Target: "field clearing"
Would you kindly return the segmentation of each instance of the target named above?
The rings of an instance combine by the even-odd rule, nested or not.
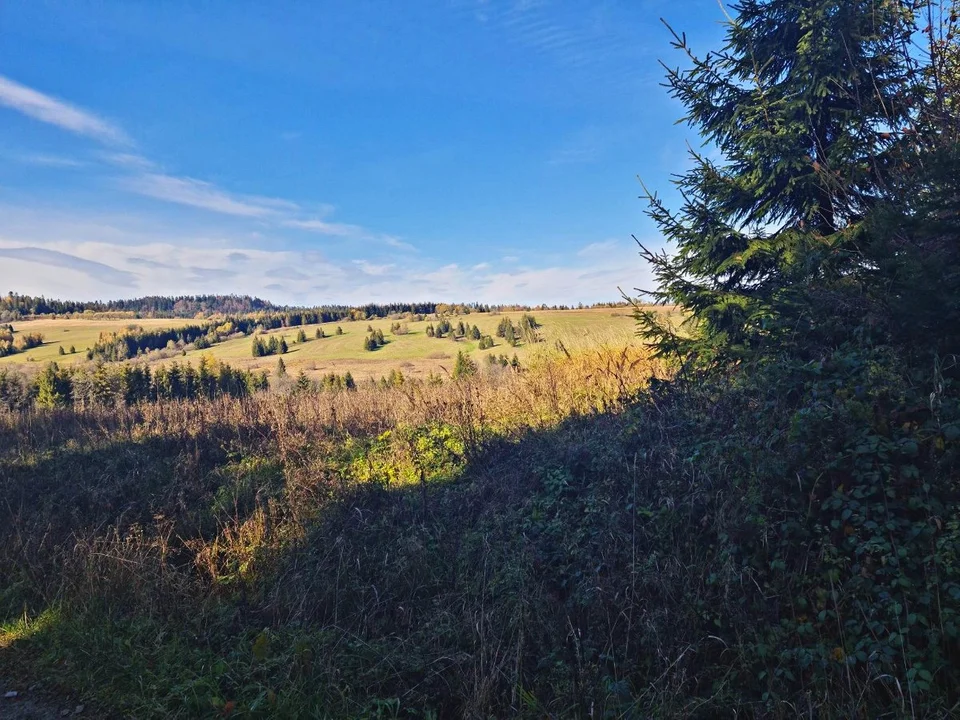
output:
[[[139,319],[81,319],[55,318],[12,322],[16,334],[42,333],[44,341],[42,345],[22,353],[13,354],[0,359],[0,366],[44,364],[53,361],[67,365],[86,360],[85,351],[95,343],[102,332],[116,332],[132,325],[150,329],[177,327],[202,322],[194,319],[161,318]],[[76,348],[76,354],[58,355],[61,345],[67,353],[72,345]]]
[[[378,378],[395,369],[410,377],[423,378],[432,372],[445,376],[451,372],[458,352],[463,351],[482,367],[486,366],[486,356],[506,354],[509,359],[516,353],[521,364],[529,362],[536,353],[556,349],[558,340],[570,350],[607,345],[619,347],[638,344],[635,322],[629,309],[621,308],[530,312],[541,325],[542,343],[512,347],[496,335],[496,327],[505,315],[517,323],[524,312],[477,313],[451,318],[451,324],[477,325],[482,334],[494,336],[494,348],[479,350],[477,341],[463,339],[433,338],[426,335],[426,327],[437,320],[406,323],[409,333],[398,336],[390,334],[390,327],[397,320],[381,319],[302,326],[308,338],[306,343],[294,343],[299,327],[277,329],[264,334],[285,338],[290,350],[282,356],[288,373],[295,374],[302,370],[313,379],[330,372],[341,374],[349,370],[356,379]],[[237,367],[274,372],[279,356],[252,357],[252,337],[242,337],[220,343],[207,350],[187,352],[188,359],[207,354]],[[368,326],[383,333],[389,342],[375,351],[366,351],[363,346]],[[316,328],[322,328],[327,337],[315,339]],[[337,326],[342,327],[343,335],[336,335]]]
[[[437,323],[436,319],[405,323],[409,333],[396,336],[389,329],[397,320],[385,318],[366,321],[345,321],[301,326],[308,337],[307,343],[295,343],[300,326],[275,329],[263,334],[286,338],[290,350],[282,356],[288,373],[295,375],[302,370],[314,380],[324,374],[350,372],[358,380],[377,379],[396,369],[408,377],[423,378],[434,372],[444,377],[451,372],[458,352],[463,351],[483,368],[489,355],[513,357],[515,353],[522,364],[528,364],[538,353],[557,350],[559,341],[569,351],[601,346],[623,347],[640,344],[631,308],[595,308],[579,310],[530,311],[541,326],[540,332],[544,342],[512,347],[496,335],[496,328],[503,317],[509,317],[516,325],[524,312],[476,313],[449,318],[452,324],[477,325],[482,334],[493,336],[494,348],[480,350],[475,340],[427,337],[427,325]],[[0,359],[0,366],[18,366],[29,373],[35,372],[51,361],[69,365],[86,361],[85,351],[105,332],[116,332],[134,324],[149,329],[176,327],[202,322],[195,319],[50,319],[12,323],[17,333],[40,332],[45,338],[42,346]],[[197,363],[202,355],[226,362],[238,368],[275,372],[279,356],[252,357],[252,335],[228,340],[203,350],[187,350],[185,355],[148,360],[152,366],[185,360]],[[362,347],[369,328],[382,331],[388,343],[375,351],[367,351]],[[67,351],[75,345],[76,354],[59,355],[60,345]],[[326,337],[317,340],[315,333],[321,327]],[[342,327],[343,335],[336,335],[337,326]]]

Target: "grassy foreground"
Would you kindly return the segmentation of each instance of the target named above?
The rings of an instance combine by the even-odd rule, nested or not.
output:
[[[615,415],[649,378],[653,367],[637,350],[604,350],[545,360],[521,373],[507,370],[453,383],[228,400],[5,416],[0,421],[0,489],[6,501],[0,511],[0,666],[6,672],[57,683],[107,711],[133,717],[202,717],[221,712],[246,717],[432,717],[534,707],[536,697],[525,688],[526,658],[542,641],[523,638],[523,615],[561,588],[530,585],[537,558],[514,544],[524,537],[513,512],[529,503],[530,483],[548,483],[560,496],[567,481],[560,469],[570,452],[591,464],[587,451],[600,428],[579,427],[576,418]],[[542,506],[535,515],[557,532],[555,508]]]

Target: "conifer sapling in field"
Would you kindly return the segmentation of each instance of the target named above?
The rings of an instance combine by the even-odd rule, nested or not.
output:
[[[458,352],[452,375],[455,380],[462,377],[475,375],[478,369],[475,363],[461,350]]]

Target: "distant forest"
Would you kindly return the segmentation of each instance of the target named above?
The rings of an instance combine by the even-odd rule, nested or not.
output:
[[[280,312],[294,310],[309,311],[323,318],[324,322],[346,319],[365,319],[403,313],[426,314],[453,312],[458,313],[522,310],[571,309],[565,305],[546,306],[469,304],[447,304],[434,302],[370,304],[360,306],[328,305],[306,307],[277,305],[262,299],[245,295],[148,296],[134,299],[102,301],[74,301],[18,294],[11,291],[5,296],[0,296],[0,321],[6,322],[42,315],[68,315],[88,313],[109,314],[121,314],[141,318],[190,318],[214,315],[240,315],[259,312]],[[623,306],[624,302],[596,303],[590,307],[604,307]]]
[[[231,295],[165,296],[149,296],[140,298],[105,301],[73,301],[26,295],[10,292],[5,296],[0,296],[0,313],[9,320],[38,315],[65,315],[89,312],[96,313],[131,313],[141,317],[191,317],[218,313],[236,314],[280,309],[271,303],[254,297]]]

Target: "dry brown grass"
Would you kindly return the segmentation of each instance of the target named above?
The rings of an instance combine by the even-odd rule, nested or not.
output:
[[[570,415],[609,411],[619,406],[652,377],[663,373],[663,368],[649,359],[642,348],[600,348],[571,353],[568,358],[558,353],[541,353],[522,371],[483,368],[480,375],[438,385],[416,382],[386,389],[362,382],[355,391],[325,391],[305,394],[269,393],[241,399],[225,398],[190,401],[165,401],[134,406],[0,414],[0,432],[23,445],[22,453],[71,441],[84,445],[121,438],[133,441],[154,437],[181,438],[205,436],[211,426],[234,429],[240,435],[250,431],[276,443],[282,455],[307,435],[379,433],[401,424],[413,425],[456,418],[462,429],[488,427],[500,432],[547,427]]]
[[[412,633],[414,607],[395,608],[388,599],[367,598],[354,575],[367,560],[338,558],[336,545],[311,546],[312,529],[343,511],[334,509],[370,476],[362,463],[386,461],[397,489],[423,481],[423,465],[403,428],[449,427],[464,455],[449,462],[466,463],[490,441],[499,442],[555,426],[573,416],[608,413],[624,406],[660,369],[636,348],[596,348],[575,353],[542,353],[521,371],[488,367],[479,375],[438,385],[412,381],[390,389],[363,383],[355,391],[321,391],[301,394],[265,393],[246,398],[163,402],[126,406],[0,414],[0,481],[6,505],[0,509],[0,572],[27,608],[14,623],[0,626],[0,642],[15,650],[25,638],[52,633],[66,647],[114,643],[109,617],[132,617],[169,628],[162,633],[210,632],[209,642],[243,643],[242,628],[266,626],[283,633],[289,622],[305,627],[334,627],[345,639],[363,634],[372,639],[384,627]],[[498,673],[507,671],[509,649],[482,640],[481,666],[463,669],[468,686],[454,691],[474,707],[492,706]],[[151,715],[156,704],[143,691],[111,680],[99,700]],[[366,446],[380,436],[389,438],[385,456],[368,449],[356,473],[341,452],[353,442]],[[426,551],[420,531],[397,538],[401,557]],[[66,683],[92,683],[96,668],[75,668]],[[416,594],[423,568],[410,567],[403,581]],[[403,674],[386,666],[379,683],[399,682]],[[185,656],[163,670],[173,675],[184,673]],[[366,670],[399,660],[387,651]],[[404,512],[410,500],[397,494],[393,512]],[[63,628],[50,619],[59,609],[70,619]],[[237,616],[226,629],[218,624],[224,610]],[[271,494],[271,478],[276,477],[281,491]],[[325,566],[321,578],[305,568]],[[77,634],[65,640],[66,627],[74,627]],[[485,616],[482,607],[462,611]],[[334,664],[321,672],[338,674]],[[363,527],[367,510],[357,516]]]

